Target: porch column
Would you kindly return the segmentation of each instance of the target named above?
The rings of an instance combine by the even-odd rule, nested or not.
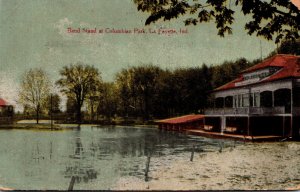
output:
[[[226,128],[226,116],[222,116],[221,119],[221,134],[223,134],[223,133]]]
[[[272,108],[274,108],[274,91],[272,91]]]
[[[282,133],[283,131],[282,136],[285,137],[285,116],[283,116],[282,119]]]
[[[252,130],[250,130],[250,116],[248,116],[247,119],[247,135],[250,136],[251,135],[252,137]]]

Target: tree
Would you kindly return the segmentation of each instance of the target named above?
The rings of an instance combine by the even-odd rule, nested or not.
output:
[[[116,87],[114,83],[103,83],[103,85],[100,96],[99,101],[100,101],[98,106],[97,109],[98,113],[104,115],[108,121],[109,122],[111,122],[111,119],[116,112],[117,104],[117,94]]]
[[[39,116],[46,103],[50,88],[50,82],[47,75],[46,74],[42,69],[30,69],[29,71],[24,74],[22,78],[21,89],[19,93],[21,103],[25,106],[27,106],[33,109],[34,109],[36,116],[36,122],[38,125],[39,121]]]
[[[286,41],[282,42],[277,51],[280,54],[287,54],[300,55],[300,39],[295,40],[297,41]]]
[[[133,71],[130,69],[123,69],[123,70],[116,74],[115,83],[117,92],[118,100],[118,110],[123,117],[127,117],[128,116],[129,108],[130,104],[133,103],[132,98],[134,92],[133,90],[132,83]]]
[[[132,67],[128,69],[124,70],[117,74],[115,82],[117,90],[119,94],[120,107],[124,117],[130,114],[138,115],[142,115],[144,120],[149,120],[151,114],[152,116],[154,98],[156,93],[158,79],[162,71],[159,67],[148,65],[146,66]]]
[[[141,66],[133,68],[134,72],[134,76],[132,84],[133,84],[136,89],[136,95],[140,105],[141,112],[143,115],[143,119],[145,120],[149,120],[150,116],[151,113],[152,115],[153,109],[153,101],[154,101],[153,97],[156,93],[157,88],[157,84],[159,77],[162,72],[162,70],[158,67],[150,65],[146,65],[148,66]]]
[[[66,111],[67,119],[65,119],[69,122],[72,121],[70,122],[74,122],[76,118],[75,115],[76,117],[76,102],[74,98],[70,96],[67,96],[66,107]]]
[[[48,114],[50,114],[51,112],[52,109],[52,113],[58,113],[61,112],[60,108],[60,104],[61,100],[59,95],[58,94],[54,94],[52,95],[48,95],[47,100],[47,106]]]
[[[231,0],[184,0],[155,0],[151,1],[147,0],[133,0],[139,11],[148,12],[150,15],[144,24],[148,25],[161,19],[166,20],[170,20],[184,15],[189,17],[185,21],[186,26],[191,24],[196,25],[205,22],[215,22],[218,30],[218,35],[223,37],[226,33],[231,35],[232,31],[231,25],[234,21],[234,14],[235,12],[231,4]],[[251,36],[255,32],[257,36],[261,36],[269,40],[275,39],[276,44],[282,40],[295,39],[299,38],[300,22],[300,12],[296,6],[287,0],[272,0],[268,1],[260,0],[232,0],[232,2],[237,8],[241,8],[242,13],[245,15],[250,15],[251,19],[245,24],[245,28]]]
[[[100,74],[97,69],[92,66],[86,65],[80,64],[82,63],[78,63],[75,65],[65,66],[60,72],[61,78],[56,83],[57,85],[61,87],[63,93],[64,93],[69,97],[73,98],[75,102],[76,118],[77,123],[81,123],[82,118],[82,114],[81,110],[84,102],[88,95],[89,95],[99,87],[101,86],[101,82],[102,82]]]

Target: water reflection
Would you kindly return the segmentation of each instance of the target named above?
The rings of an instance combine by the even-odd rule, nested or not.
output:
[[[75,177],[75,182],[74,189],[109,189],[119,177],[132,176],[143,178],[145,173],[145,165],[147,156],[156,157],[175,155],[192,150],[192,146],[195,145],[195,152],[203,153],[211,151],[217,151],[219,147],[218,141],[210,139],[185,135],[175,132],[166,132],[153,129],[142,129],[123,127],[114,127],[98,128],[85,125],[82,125],[80,130],[77,129],[63,132],[45,132],[23,131],[18,130],[10,131],[1,131],[0,138],[2,145],[0,145],[0,153],[5,155],[0,155],[0,173],[11,173],[5,175],[5,178],[1,178],[1,184],[7,186],[17,189],[67,189],[72,177]],[[224,141],[224,148],[231,146],[230,141]],[[16,142],[10,142],[12,138]]]
[[[93,142],[91,143],[92,147],[90,147],[88,152],[85,152],[85,150],[81,141],[80,132],[79,130],[76,130],[75,135],[76,135],[74,145],[74,154],[70,154],[70,158],[74,160],[72,161],[71,165],[67,165],[64,174],[65,178],[69,178],[70,180],[73,176],[75,178],[75,182],[76,184],[80,184],[82,182],[87,183],[90,181],[97,179],[98,172],[94,169],[94,165],[89,160],[85,161],[83,160],[92,158],[93,160],[95,157],[95,150],[96,152]]]

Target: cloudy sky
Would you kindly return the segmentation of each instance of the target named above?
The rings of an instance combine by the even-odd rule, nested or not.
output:
[[[247,19],[237,10],[236,14],[237,18],[233,27],[233,35],[223,38],[219,37],[213,23],[189,27],[185,27],[181,20],[175,20],[171,22],[161,22],[145,27],[144,24],[147,14],[138,12],[132,0],[87,0],[83,1],[73,0],[0,0],[0,96],[12,101],[16,97],[17,89],[22,73],[31,68],[40,67],[47,71],[53,82],[59,78],[59,70],[65,65],[80,62],[96,66],[102,74],[102,78],[106,81],[112,81],[116,72],[129,66],[151,64],[172,69],[179,67],[199,66],[203,64],[219,64],[226,60],[232,60],[242,57],[252,60],[261,57],[260,41],[264,57],[277,47],[273,42],[247,35],[244,26]],[[108,28],[113,29],[134,30],[134,28],[149,30],[149,28],[156,30],[162,28],[173,29],[179,32],[180,28],[188,30],[187,34],[160,35],[156,34],[121,34],[101,33],[93,34],[81,33],[77,34],[66,32],[69,27],[74,28],[104,29]]]

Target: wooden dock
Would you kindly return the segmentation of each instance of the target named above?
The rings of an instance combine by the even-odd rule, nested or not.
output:
[[[232,139],[244,141],[263,142],[261,141],[278,141],[282,139],[284,139],[280,136],[271,135],[259,136],[248,136],[237,134],[222,133],[216,132],[208,131],[197,129],[191,129],[184,131],[188,134],[207,137],[213,138],[230,139]]]

